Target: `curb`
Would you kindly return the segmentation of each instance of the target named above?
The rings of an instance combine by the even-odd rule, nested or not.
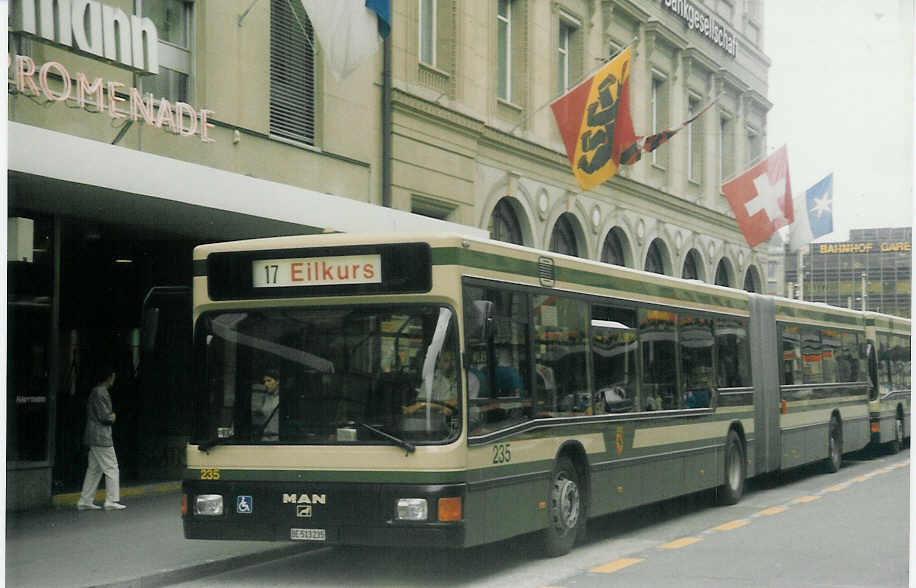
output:
[[[165,570],[137,578],[87,586],[86,588],[150,588],[170,585],[214,575],[260,563],[264,563],[319,549],[329,549],[328,545],[322,547],[307,545],[295,544],[225,559],[213,560],[180,568]]]
[[[181,488],[181,481],[175,481],[122,488],[120,492],[120,497],[135,497],[147,495],[174,493],[180,492]],[[75,506],[80,496],[79,492],[71,493],[59,494],[52,496],[52,506],[59,507]],[[106,493],[104,489],[98,489],[95,495],[95,500],[100,500],[104,498]]]

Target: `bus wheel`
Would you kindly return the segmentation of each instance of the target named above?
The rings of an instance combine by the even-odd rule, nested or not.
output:
[[[835,419],[831,419],[829,430],[829,449],[828,458],[826,462],[826,468],[829,473],[835,473],[841,468],[842,462],[842,438],[839,420]]]
[[[897,454],[901,450],[903,443],[903,423],[902,418],[898,415],[895,420],[895,435],[894,440],[890,442],[889,447],[891,454]]]
[[[720,505],[735,505],[743,495],[746,476],[746,468],[747,464],[742,443],[736,431],[732,429],[728,433],[725,456],[725,470],[726,478],[725,483],[718,489],[717,500]]]
[[[563,555],[571,550],[578,534],[580,527],[584,522],[582,517],[583,511],[582,499],[577,472],[571,461],[565,457],[560,457],[553,471],[548,501],[549,526],[544,530],[544,547],[547,556],[552,557]]]

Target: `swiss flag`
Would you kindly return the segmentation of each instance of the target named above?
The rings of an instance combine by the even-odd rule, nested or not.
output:
[[[791,223],[794,218],[794,212],[786,146],[783,146],[758,164],[721,187],[736,217],[738,225],[751,248],[769,239],[776,230]]]

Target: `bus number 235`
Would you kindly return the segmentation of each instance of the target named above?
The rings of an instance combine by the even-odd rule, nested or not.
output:
[[[493,455],[492,464],[498,464],[507,463],[511,461],[511,451],[510,444],[497,444],[493,446]]]

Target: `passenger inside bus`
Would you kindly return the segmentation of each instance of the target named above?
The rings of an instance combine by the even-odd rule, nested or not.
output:
[[[251,408],[254,437],[264,441],[277,440],[279,436],[279,406],[280,378],[279,371],[273,368],[268,368],[264,373],[262,380],[263,388],[252,391]]]
[[[685,397],[685,408],[708,408],[710,403],[712,384],[712,379],[711,368],[699,366],[693,369],[687,376],[687,389]]]
[[[517,397],[521,395],[523,385],[521,377],[519,373],[513,364],[510,347],[506,345],[499,346],[496,351],[497,361],[494,374],[495,380],[495,396],[500,397]]]

